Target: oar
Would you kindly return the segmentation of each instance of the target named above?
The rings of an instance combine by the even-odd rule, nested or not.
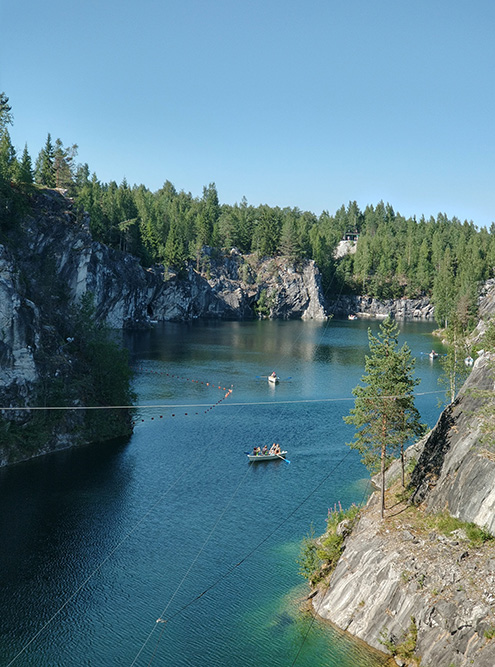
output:
[[[281,454],[275,454],[285,462],[288,464],[292,463],[287,459],[280,455]]]

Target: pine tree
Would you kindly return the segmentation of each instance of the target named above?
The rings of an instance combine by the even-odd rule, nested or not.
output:
[[[18,167],[16,152],[12,144],[8,130],[5,128],[2,133],[0,139],[0,176],[7,182],[14,180]]]
[[[28,151],[27,143],[24,148],[20,162],[19,162],[15,180],[20,183],[25,184],[32,184],[34,180],[31,158]]]
[[[12,125],[13,121],[12,109],[9,103],[9,99],[4,92],[0,92],[0,136],[2,135],[7,125]]]
[[[280,240],[280,250],[281,254],[289,259],[294,260],[300,256],[300,249],[296,219],[293,212],[291,211],[285,215],[282,225]]]
[[[65,148],[61,140],[57,138],[55,143],[55,147],[53,151],[53,172],[55,183],[55,187],[59,188],[68,189],[74,185],[74,178],[75,166],[74,162],[77,155],[78,146],[75,144],[69,147]]]
[[[50,133],[48,133],[45,145],[38,155],[35,166],[35,179],[36,183],[50,187],[55,187],[56,183],[54,169],[54,150]]]
[[[359,385],[352,391],[356,398],[354,407],[343,421],[356,426],[355,440],[348,445],[361,453],[362,461],[371,472],[381,471],[381,516],[384,517],[385,501],[385,471],[389,457],[400,448],[402,456],[404,443],[412,435],[422,432],[423,428],[419,421],[419,414],[414,405],[413,389],[420,381],[413,378],[414,361],[406,344],[398,350],[398,326],[389,317],[381,324],[378,337],[368,331],[370,354],[365,360],[365,374],[362,378],[363,386]]]

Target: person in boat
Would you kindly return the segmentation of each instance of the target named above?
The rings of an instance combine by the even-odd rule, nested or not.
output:
[[[265,445],[262,450],[262,454],[265,455],[268,453],[268,449],[267,445]]]
[[[275,377],[273,378],[277,377],[276,374],[276,373],[274,370],[272,373],[272,377]]]
[[[259,455],[260,453],[260,447],[256,446],[253,449],[253,455]]]

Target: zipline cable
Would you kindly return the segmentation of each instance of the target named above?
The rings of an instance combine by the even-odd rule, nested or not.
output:
[[[44,410],[95,410],[118,409],[160,409],[199,408],[210,407],[211,404],[143,404],[145,405],[97,406],[36,406],[14,407],[10,406],[0,407],[0,411],[8,410],[17,411]],[[230,402],[219,404],[215,407],[238,406],[265,405],[290,404],[327,402],[337,402],[354,401],[356,397],[335,397],[333,398],[326,398],[306,399],[257,401],[253,402]],[[414,394],[415,397],[420,396],[444,393],[444,390],[433,390],[435,391],[418,392]],[[402,398],[404,395],[388,395],[386,396],[377,396],[372,398],[392,399],[393,398]]]
[[[292,663],[291,662],[291,667],[294,667],[299,657],[311,631],[315,623],[324,599],[324,595],[322,594],[319,602],[318,607],[311,612],[311,619],[308,625],[308,627],[302,639],[301,643]],[[366,488],[363,493],[362,500],[360,504],[364,506],[364,501],[366,497],[370,495],[371,480],[367,480]],[[342,640],[341,636],[338,640]]]
[[[147,517],[190,469],[191,469],[195,462],[194,459],[189,466],[183,470],[179,476],[158,498],[148,510],[134,525],[131,529],[120,541],[94,569],[70,596],[40,629],[22,648],[12,660],[8,663],[6,667],[10,667],[26,650],[52,622],[72,600],[123,544],[137,529]]]
[[[287,522],[328,479],[345,461],[352,451],[350,449],[333,468],[330,472],[326,474],[310,492],[297,504],[291,512],[287,515],[261,540],[240,560],[215,580],[210,585],[175,612],[166,619],[160,618],[160,622],[167,623],[179,615],[195,602],[201,598],[207,593],[214,588],[223,580],[227,578],[230,574],[247,560]]]
[[[162,616],[164,615],[180,589],[210,540],[214,532],[228,509],[232,503],[239,489],[245,480],[251,469],[249,466],[246,472],[239,482],[227,503],[217,519],[190,565],[175,590],[156,622],[154,628],[152,629],[132,663],[130,667],[133,667],[155,630],[157,623],[162,622]],[[165,624],[164,624],[151,659],[148,665],[150,665],[154,658],[163,634]]]

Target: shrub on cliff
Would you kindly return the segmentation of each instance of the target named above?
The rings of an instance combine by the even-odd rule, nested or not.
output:
[[[104,324],[96,319],[92,295],[86,294],[74,314],[73,337],[67,337],[71,342],[72,352],[76,358],[73,378],[77,399],[80,404],[97,408],[86,411],[84,426],[92,440],[102,440],[128,434],[130,430],[130,411],[122,406],[131,406],[135,397],[130,387],[131,373],[128,362],[128,352],[113,339],[112,331]],[[120,406],[112,411],[110,406]]]
[[[343,510],[339,502],[338,506],[328,510],[327,529],[324,535],[318,539],[314,539],[314,531],[312,527],[309,534],[303,539],[299,557],[297,561],[300,567],[299,573],[307,579],[312,586],[319,582],[335,568],[344,548],[345,538],[351,531],[359,516],[360,507],[353,503],[347,510]]]

